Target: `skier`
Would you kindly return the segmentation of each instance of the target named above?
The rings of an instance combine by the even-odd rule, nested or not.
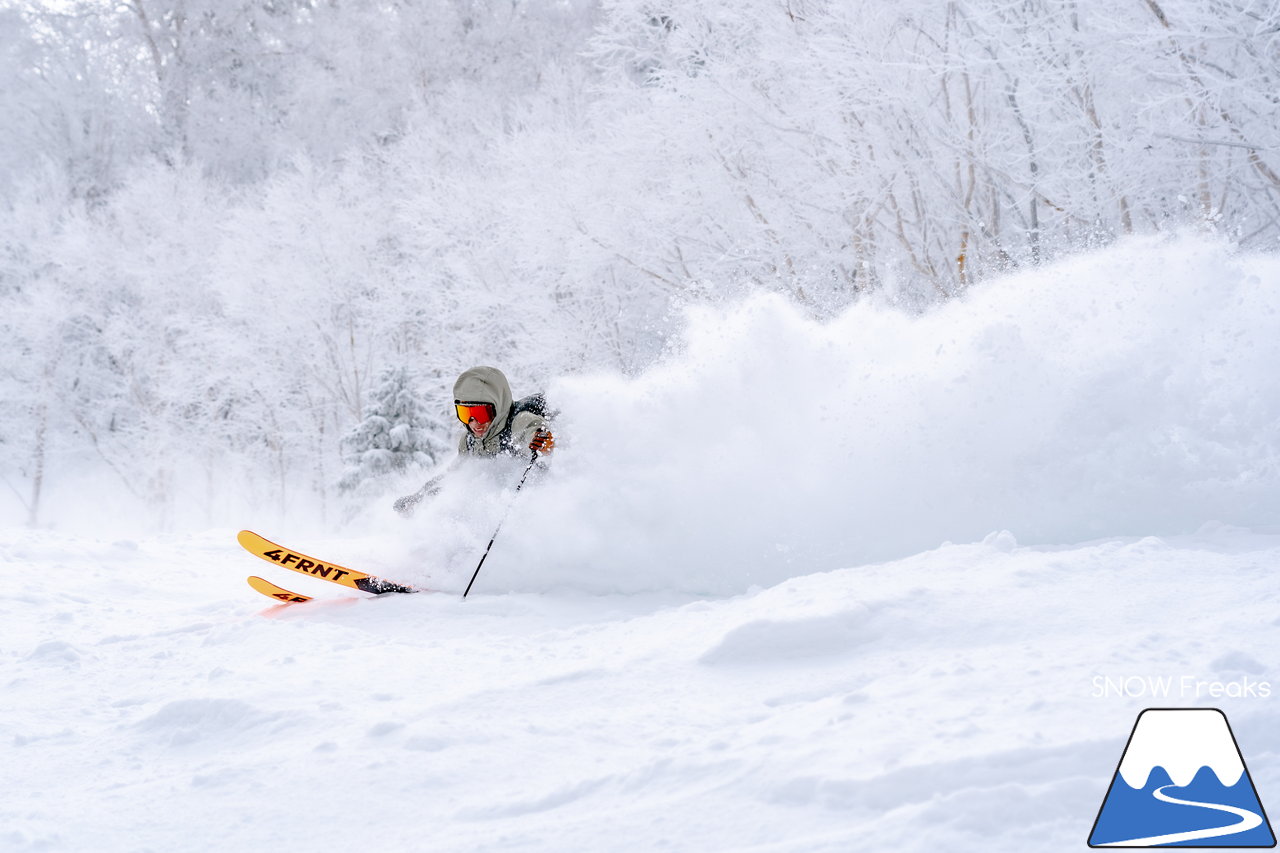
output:
[[[514,402],[508,381],[501,371],[492,367],[478,366],[464,371],[454,384],[455,410],[459,419],[467,428],[459,442],[459,454],[443,472],[430,479],[418,492],[395,500],[394,509],[406,517],[412,514],[419,502],[438,493],[442,479],[466,457],[494,458],[501,454],[523,457],[532,452],[533,458],[550,453],[555,447],[554,437],[547,427],[545,402],[541,395],[533,395]]]

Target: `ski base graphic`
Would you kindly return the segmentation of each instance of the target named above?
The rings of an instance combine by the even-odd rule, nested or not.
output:
[[[395,593],[414,593],[424,591],[407,585],[401,584],[332,563],[315,559],[272,542],[249,530],[241,530],[237,536],[238,543],[252,554],[287,569],[319,578],[350,588],[374,594]]]
[[[282,603],[290,604],[307,602],[313,600],[313,597],[299,594],[278,586],[260,577],[250,575],[247,579],[248,584],[255,590]]]

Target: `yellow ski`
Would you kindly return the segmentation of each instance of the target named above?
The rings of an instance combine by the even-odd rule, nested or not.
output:
[[[311,601],[312,597],[295,593],[278,586],[262,578],[255,576],[250,576],[246,580],[253,589],[278,601],[289,604]]]
[[[239,544],[254,555],[288,569],[362,591],[375,594],[392,593],[414,593],[424,591],[407,585],[400,584],[358,571],[345,568],[336,564],[317,560],[269,541],[248,530],[241,530],[237,537]]]

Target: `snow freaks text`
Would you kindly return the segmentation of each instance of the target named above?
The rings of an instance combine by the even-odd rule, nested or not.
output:
[[[1097,675],[1092,678],[1091,698],[1176,698],[1180,699],[1229,698],[1243,699],[1254,698],[1266,699],[1272,696],[1271,682],[1257,680],[1247,676],[1227,681],[1201,679],[1190,675],[1172,676],[1142,676],[1134,675],[1117,677]]]

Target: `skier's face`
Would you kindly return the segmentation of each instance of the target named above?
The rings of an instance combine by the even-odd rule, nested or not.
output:
[[[464,423],[475,437],[482,437],[485,433],[494,419],[495,411],[494,405],[490,403],[455,401],[455,407],[459,420]]]

